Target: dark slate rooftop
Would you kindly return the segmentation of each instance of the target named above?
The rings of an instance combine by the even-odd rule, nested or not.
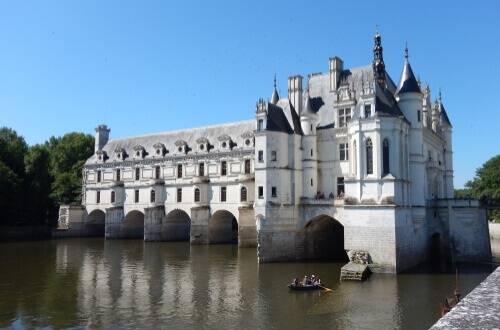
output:
[[[146,155],[144,159],[153,159],[155,154],[155,149],[153,146],[158,142],[164,144],[167,151],[167,156],[172,156],[176,154],[177,149],[175,142],[181,140],[186,142],[191,154],[196,151],[197,145],[196,140],[200,138],[207,138],[212,149],[207,153],[217,152],[219,143],[219,137],[226,135],[230,137],[233,144],[233,150],[244,146],[244,139],[241,134],[249,133],[253,135],[255,120],[250,120],[209,126],[150,134],[109,140],[107,144],[101,149],[107,153],[108,158],[107,162],[112,162],[114,159],[115,149],[123,147],[128,155],[123,161],[133,161],[134,147],[139,146],[145,147]],[[95,154],[86,161],[86,165],[94,164],[98,161]]]
[[[406,58],[403,69],[397,89],[395,93],[397,95],[404,93],[421,93],[421,90],[412,70],[411,66],[409,62]]]

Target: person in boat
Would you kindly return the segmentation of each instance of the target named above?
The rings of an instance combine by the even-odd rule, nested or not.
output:
[[[303,285],[307,285],[308,284],[308,280],[307,276],[304,276],[303,283]]]
[[[292,280],[292,285],[295,286],[299,286],[301,285],[300,281],[298,277],[295,277],[293,281]]]

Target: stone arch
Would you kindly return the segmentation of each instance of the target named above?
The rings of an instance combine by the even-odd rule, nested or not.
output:
[[[106,216],[103,210],[95,209],[88,215],[87,220],[84,226],[84,229],[86,236],[100,236],[105,237],[105,220]]]
[[[332,217],[324,214],[310,219],[296,234],[295,240],[296,252],[296,258],[302,260],[311,260],[311,259],[341,262],[348,262],[347,254],[344,248],[344,226],[338,221]]]
[[[188,214],[184,211],[179,209],[175,209],[168,213],[165,219],[163,226],[163,231],[165,234],[165,241],[190,241],[190,234],[191,220]]]
[[[237,220],[234,215],[230,212],[225,210],[219,210],[214,213],[209,220],[208,224],[209,238],[209,244],[230,244],[238,242],[238,224]]]
[[[121,227],[122,233],[122,238],[144,238],[144,214],[137,210],[133,210],[126,214]]]

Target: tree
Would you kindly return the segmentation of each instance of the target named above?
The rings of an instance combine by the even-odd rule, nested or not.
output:
[[[74,132],[67,134],[61,138],[56,138],[52,137],[47,144],[49,147],[51,155],[51,173],[54,178],[51,196],[57,205],[66,204],[80,204],[82,199],[81,193],[82,185],[82,167],[85,162],[94,152],[94,139],[92,135]]]
[[[51,193],[51,187],[53,179],[50,173],[50,155],[49,148],[45,145],[36,145],[28,148],[24,159],[25,163],[26,180],[25,191],[26,199],[30,206],[27,210],[27,222],[34,225],[44,225],[48,224],[49,214],[57,213],[54,203],[49,197]]]
[[[19,136],[16,131],[6,127],[1,127],[0,132],[0,221],[3,225],[23,223],[24,217],[22,204],[23,200],[22,191],[22,187],[24,180],[24,154],[27,149],[27,145],[23,138]]]
[[[476,170],[476,174],[473,180],[466,182],[465,187],[471,190],[471,197],[482,200],[483,204],[487,205],[500,206],[500,155],[498,155],[485,162],[482,167],[481,167]],[[488,213],[489,218],[500,220],[500,212],[491,210]]]

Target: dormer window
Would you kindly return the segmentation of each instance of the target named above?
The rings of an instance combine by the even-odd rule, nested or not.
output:
[[[143,146],[139,145],[138,145],[134,147],[134,158],[144,158],[146,153],[145,152],[145,148]]]
[[[114,150],[115,156],[115,160],[119,160],[120,161],[125,159],[126,157],[126,153],[124,148],[119,147]]]
[[[196,141],[197,145],[197,151],[204,152],[208,152],[209,150],[209,140],[203,137],[202,138],[198,138]]]
[[[178,154],[187,154],[188,148],[187,143],[185,141],[181,140],[177,140],[175,143],[176,147],[177,147],[176,149]]]
[[[153,147],[155,151],[154,154],[154,156],[158,157],[162,157],[166,154],[166,150],[165,145],[159,142],[158,142],[154,144]]]
[[[227,135],[223,134],[225,135],[221,135],[218,139],[220,144],[220,149],[229,149],[229,151],[232,147],[232,143],[231,138]]]
[[[253,133],[249,132],[246,132],[241,135],[241,136],[243,139],[243,146],[247,148],[252,147],[254,147],[254,137]]]
[[[96,153],[98,162],[105,162],[106,158],[107,160],[107,155],[106,151],[101,150],[101,149],[97,150]]]

